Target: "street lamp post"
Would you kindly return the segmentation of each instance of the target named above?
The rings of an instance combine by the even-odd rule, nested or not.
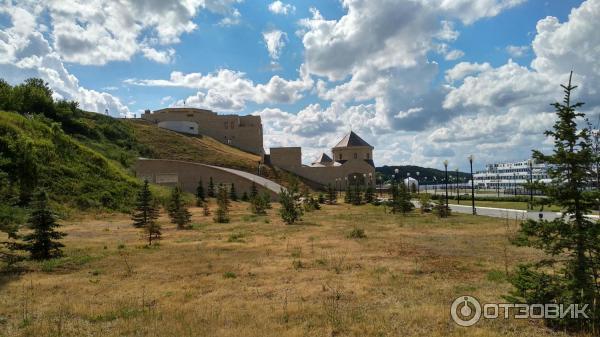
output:
[[[532,210],[533,208],[533,174],[532,176],[533,168],[533,162],[530,158],[529,163],[529,183],[530,201],[530,206]]]
[[[419,181],[419,177],[420,173],[418,170],[416,173],[417,179],[416,177],[417,183],[417,194],[421,193],[420,192]]]
[[[412,189],[410,179],[410,174],[411,173],[407,172],[407,176],[406,185],[409,193],[412,193]]]
[[[470,165],[471,182],[472,202],[472,214],[475,215],[476,215],[475,201],[474,196],[474,188],[473,169],[473,163],[474,157],[475,156],[471,155],[468,157]]]
[[[424,184],[426,191],[425,190],[426,195],[428,193],[427,184],[427,177],[424,177],[424,182],[425,186]]]
[[[457,203],[460,204],[460,200],[459,185],[459,169],[457,168],[455,169],[456,177],[456,187],[457,199]]]
[[[497,178],[496,188],[497,190],[497,196],[499,199],[500,195],[500,177],[498,173],[496,174]]]
[[[445,194],[446,208],[448,208],[448,169],[447,171],[448,165],[448,160],[444,160],[445,172]]]

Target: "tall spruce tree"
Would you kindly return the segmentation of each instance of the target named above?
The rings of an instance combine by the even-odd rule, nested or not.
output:
[[[62,256],[61,248],[65,246],[58,241],[67,234],[55,230],[61,226],[56,223],[56,218],[48,204],[48,197],[45,191],[41,190],[35,193],[33,197],[33,209],[27,223],[32,232],[23,236],[24,246],[34,260],[44,260]]]
[[[145,179],[144,184],[138,194],[136,205],[132,218],[134,227],[144,229],[147,235],[149,245],[151,245],[154,240],[160,239],[161,233],[160,225],[156,220],[159,214],[158,208],[150,190],[148,181]]]
[[[199,207],[205,202],[205,194],[202,180],[199,180],[198,183],[196,190],[196,206]]]
[[[229,210],[230,202],[228,196],[228,192],[226,186],[222,184],[218,185],[217,198],[217,209],[215,212],[215,216],[213,220],[218,223],[227,223],[230,221],[229,214]]]
[[[191,221],[191,214],[185,205],[183,198],[182,191],[180,187],[176,186],[172,191],[169,203],[168,212],[171,222],[177,225],[177,229],[188,229],[190,225]]]
[[[216,196],[215,191],[215,187],[214,182],[212,177],[210,177],[209,180],[207,195],[209,198],[213,198]]]
[[[556,328],[589,331],[597,335],[600,321],[599,303],[600,297],[600,223],[587,217],[595,203],[594,198],[586,190],[593,178],[589,174],[589,169],[594,163],[589,128],[579,128],[578,123],[586,116],[577,110],[583,103],[571,104],[571,95],[576,86],[572,85],[572,72],[568,84],[560,86],[564,89],[564,101],[553,103],[557,117],[553,130],[546,131],[545,135],[554,139],[554,149],[552,155],[546,155],[538,151],[533,151],[533,157],[539,162],[549,164],[548,175],[552,178],[552,182],[544,187],[544,191],[552,203],[561,206],[564,215],[554,220],[529,220],[524,222],[513,241],[516,245],[531,247],[542,250],[546,256],[538,262],[520,265],[511,280],[515,289],[508,298],[514,301],[532,303],[552,303],[589,305],[587,313],[590,319],[556,318],[547,318],[548,325]]]

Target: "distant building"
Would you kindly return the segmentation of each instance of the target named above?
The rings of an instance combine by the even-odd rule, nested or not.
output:
[[[375,166],[373,160],[372,153],[374,148],[361,138],[352,131],[332,148],[332,157],[324,153],[320,155],[318,159],[309,165],[303,165],[301,161],[302,155],[300,147],[289,147],[271,148],[269,155],[265,156],[266,160],[271,164],[291,172],[307,179],[323,185],[331,184],[337,188],[344,189],[348,186],[357,182],[360,184],[374,184],[375,174]]]
[[[264,154],[261,117],[251,115],[245,116],[233,115],[220,115],[209,110],[184,107],[186,108],[168,108],[157,110],[151,113],[148,109],[140,118],[152,122],[163,128],[178,132],[196,135],[204,135],[209,136],[222,143],[236,147],[240,149],[260,155]]]
[[[488,189],[509,189],[522,186],[528,182],[531,176],[532,180],[544,183],[548,183],[552,180],[548,178],[547,169],[547,165],[533,161],[531,165],[529,160],[509,163],[502,163],[486,164],[486,171],[481,171],[474,173],[474,182],[477,187]]]

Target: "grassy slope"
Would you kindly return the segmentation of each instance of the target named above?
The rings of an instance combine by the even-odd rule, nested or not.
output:
[[[483,320],[473,327],[462,328],[451,322],[449,312],[451,303],[457,296],[470,294],[484,302],[503,302],[502,296],[510,290],[504,270],[538,257],[532,250],[509,245],[506,232],[513,233],[519,224],[501,219],[458,215],[445,219],[415,213],[407,217],[385,214],[383,208],[371,206],[325,205],[323,210],[305,214],[302,224],[285,226],[276,214],[278,205],[264,217],[250,216],[246,203],[233,203],[232,221],[228,225],[216,224],[199,209],[192,209],[195,230],[179,231],[163,216],[160,220],[165,235],[160,247],[147,249],[140,231],[130,226],[128,219],[119,216],[68,223],[63,229],[70,234],[65,238],[67,257],[44,263],[30,263],[33,272],[0,285],[0,316],[7,317],[3,336],[130,336],[295,336],[567,336],[545,329],[540,321],[516,320]],[[355,225],[365,230],[367,239],[348,239],[347,235]],[[28,303],[29,322],[23,322],[23,303]]]
[[[67,208],[96,208],[100,207],[116,210],[126,210],[133,202],[138,183],[120,163],[109,159],[101,153],[87,146],[82,142],[66,134],[59,128],[51,128],[49,124],[37,118],[28,119],[16,113],[0,112],[0,131],[4,136],[1,141],[1,148],[8,149],[9,162],[16,159],[9,156],[11,151],[14,156],[18,151],[18,144],[30,144],[33,151],[33,157],[38,170],[38,186],[48,189],[54,201]],[[105,149],[100,142],[96,142],[97,146]]]
[[[205,163],[212,165],[229,167],[255,173],[260,156],[245,152],[221,143],[210,137],[202,136],[188,136],[168,130],[159,128],[154,124],[141,120],[122,120],[128,125],[132,127],[136,140],[148,147],[152,157],[156,158],[188,161]]]

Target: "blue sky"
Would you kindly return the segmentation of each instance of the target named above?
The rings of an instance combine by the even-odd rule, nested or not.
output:
[[[161,2],[78,0],[44,4],[33,1],[3,2],[0,6],[0,72],[12,84],[34,75],[46,79],[59,97],[78,100],[84,109],[103,112],[106,108],[114,116],[131,116],[144,110],[183,105],[208,108],[221,113],[258,114],[263,118],[266,146],[302,146],[305,162],[317,156],[352,128],[375,147],[376,164],[411,164],[439,166],[445,158],[465,168],[467,154],[475,153],[480,167],[486,162],[527,159],[532,148],[548,149],[550,144],[541,133],[552,125],[553,115],[547,105],[561,94],[558,85],[573,68],[582,87],[580,98],[587,100],[586,113],[596,115],[600,70],[593,57],[598,38],[600,0],[575,1],[507,0],[410,0],[276,1],[200,0]]]

